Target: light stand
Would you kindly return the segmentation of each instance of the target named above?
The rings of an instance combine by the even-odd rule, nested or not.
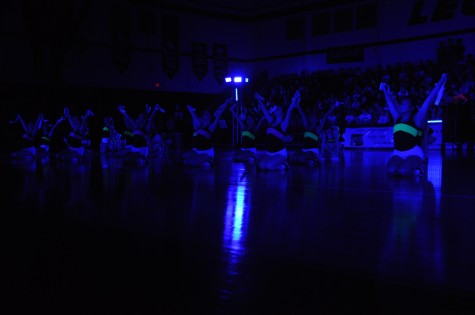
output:
[[[235,114],[237,115],[232,115],[232,143],[233,151],[237,146],[241,145],[241,135],[243,130],[239,121],[238,121],[243,113],[243,104],[242,99],[243,94],[242,90],[244,85],[250,81],[247,77],[243,78],[242,76],[236,76],[232,77],[225,77],[225,83],[232,84],[233,88],[233,96],[237,104]]]

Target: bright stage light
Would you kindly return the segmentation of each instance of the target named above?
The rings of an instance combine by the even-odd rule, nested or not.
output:
[[[247,77],[237,76],[233,76],[235,77],[225,77],[225,83],[235,83],[239,84],[244,82],[245,83],[249,83],[249,78]]]

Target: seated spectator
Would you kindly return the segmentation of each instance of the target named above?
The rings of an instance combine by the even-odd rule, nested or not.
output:
[[[366,108],[362,108],[361,113],[358,117],[358,121],[360,125],[370,125],[372,121],[372,116]]]
[[[346,126],[349,127],[350,127],[354,126],[355,122],[355,116],[354,116],[352,111],[349,111],[345,117]]]

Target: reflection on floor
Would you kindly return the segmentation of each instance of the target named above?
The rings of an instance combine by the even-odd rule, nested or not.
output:
[[[41,312],[64,314],[307,314],[334,314],[363,312],[367,314],[396,314],[422,312],[429,314],[472,314],[475,310],[475,184],[475,158],[471,155],[448,152],[431,151],[425,176],[406,179],[390,179],[385,175],[384,166],[391,152],[372,150],[346,150],[342,160],[325,162],[315,167],[293,166],[287,171],[259,172],[252,166],[232,162],[232,150],[217,151],[217,161],[211,169],[185,168],[166,159],[141,165],[124,164],[120,159],[95,157],[87,160],[69,163],[54,161],[13,161],[3,157],[1,164],[4,203],[3,214],[5,283],[9,292],[8,299],[16,313]]]

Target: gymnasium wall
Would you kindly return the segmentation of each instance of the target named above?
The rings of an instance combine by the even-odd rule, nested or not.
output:
[[[462,39],[468,54],[475,52],[475,0],[351,1],[336,1],[334,6],[304,8],[275,15],[258,15],[246,18],[224,16],[166,8],[153,5],[138,5],[131,1],[53,1],[41,1],[25,0],[4,2],[1,8],[0,82],[7,84],[27,84],[130,89],[151,92],[181,92],[219,94],[228,89],[222,80],[226,74],[246,74],[252,80],[282,74],[333,68],[359,67],[425,59],[435,59],[438,45],[449,38]]]

